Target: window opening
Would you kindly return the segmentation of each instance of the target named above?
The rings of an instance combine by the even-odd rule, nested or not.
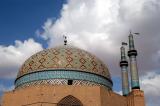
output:
[[[72,85],[73,84],[73,80],[68,80],[68,85]]]

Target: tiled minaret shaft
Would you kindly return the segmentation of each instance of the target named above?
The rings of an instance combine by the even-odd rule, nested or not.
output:
[[[125,51],[125,49],[123,45],[120,49],[121,49],[121,59],[120,63],[122,78],[122,90],[123,96],[127,96],[129,93],[129,86],[128,73],[128,62],[126,58]]]
[[[131,81],[131,85],[132,89],[140,89],[139,80],[138,70],[137,66],[137,62],[136,58],[137,54],[137,51],[134,46],[134,41],[133,36],[130,32],[129,39],[129,49],[128,54],[130,61],[130,67]]]

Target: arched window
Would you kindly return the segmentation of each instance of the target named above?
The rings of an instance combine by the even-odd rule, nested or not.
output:
[[[69,95],[65,97],[61,100],[59,102],[57,105],[58,106],[83,106],[80,100],[76,98],[71,95]]]

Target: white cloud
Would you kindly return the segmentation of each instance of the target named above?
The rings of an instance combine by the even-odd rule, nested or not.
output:
[[[22,65],[25,60],[33,54],[43,49],[41,44],[40,44],[36,42],[32,39],[28,39],[23,42],[18,40],[15,41],[15,45],[11,45],[7,46],[0,45],[0,61],[1,59],[0,64],[0,78],[15,78],[16,75],[20,66]]]
[[[141,81],[142,85],[142,88],[144,88],[147,94],[148,93],[150,95],[155,95],[160,96],[160,85],[158,84],[160,80],[160,74],[158,74],[154,72],[150,73],[152,72],[149,73],[145,76],[142,78],[142,83]]]
[[[44,32],[40,35],[44,38],[48,40],[49,47],[54,46],[59,44],[63,44],[63,40],[62,35],[65,34],[69,37],[68,39],[68,43],[74,45],[92,52],[102,59],[102,60],[108,64],[110,70],[112,70],[111,73],[115,75],[120,74],[118,63],[120,57],[119,52],[120,45],[122,41],[127,41],[127,36],[130,29],[132,29],[141,33],[141,36],[137,37],[136,42],[136,47],[139,51],[139,58],[138,60],[140,64],[140,69],[143,71],[159,68],[159,63],[154,60],[154,56],[156,52],[160,50],[160,48],[158,45],[160,41],[160,31],[159,29],[160,25],[159,21],[160,17],[160,0],[68,0],[67,4],[64,4],[61,13],[61,17],[55,21],[48,19],[43,26]]]
[[[160,74],[159,74],[155,72],[148,72],[147,74],[142,77],[141,78],[141,86],[144,91],[145,95],[145,100],[147,104],[147,106],[159,106],[160,102],[159,100],[160,98],[160,83],[159,85],[160,78]]]
[[[115,91],[117,94],[122,95],[122,91]]]

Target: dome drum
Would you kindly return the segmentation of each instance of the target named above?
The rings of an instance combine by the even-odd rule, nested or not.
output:
[[[73,80],[73,82],[77,81],[75,80],[79,80],[82,82],[78,84],[81,85],[93,85],[97,84],[98,85],[102,85],[110,89],[112,89],[112,81],[109,79],[108,79],[105,77],[95,74],[87,72],[80,71],[74,70],[47,70],[45,71],[41,71],[28,74],[25,75],[19,78],[15,81],[15,87],[17,88],[22,85],[30,83],[36,81],[41,81],[48,80],[53,81],[55,79],[59,79],[60,82],[64,84],[64,83],[63,83],[65,79],[65,82],[67,82],[69,80]],[[56,85],[58,83],[56,82],[52,82],[52,85]],[[83,84],[86,83],[87,80],[88,84]],[[66,86],[67,84],[68,83],[65,83]],[[72,85],[76,85],[74,83]]]

